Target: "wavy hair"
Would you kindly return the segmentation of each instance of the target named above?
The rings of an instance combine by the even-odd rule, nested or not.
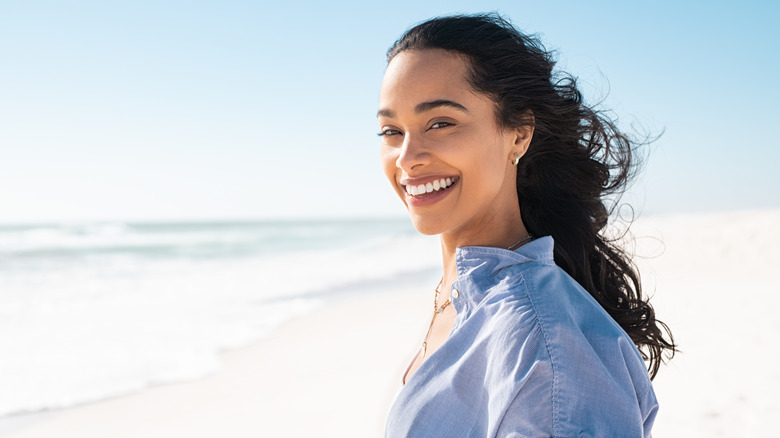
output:
[[[671,332],[664,323],[656,319],[654,310],[642,293],[639,271],[620,244],[621,238],[607,238],[605,231],[609,218],[637,168],[637,161],[634,155],[636,143],[618,129],[615,123],[602,112],[585,104],[574,77],[565,73],[554,73],[555,58],[536,38],[522,34],[497,13],[440,17],[429,20],[410,29],[388,50],[387,60],[406,50],[442,49],[465,56],[469,63],[469,81],[474,89],[492,98],[495,103],[497,120],[502,127],[534,126],[534,133],[529,148],[518,165],[516,182],[521,216],[528,231],[535,236],[550,235],[555,239],[554,261],[588,291],[627,333],[648,363],[649,375],[654,378],[664,357],[672,358],[676,348]]]

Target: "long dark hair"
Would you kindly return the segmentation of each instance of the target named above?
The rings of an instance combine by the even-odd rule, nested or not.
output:
[[[616,238],[607,237],[605,231],[608,220],[636,169],[636,159],[631,156],[636,143],[618,130],[614,122],[603,113],[586,105],[572,75],[552,72],[556,61],[536,38],[522,34],[503,18],[495,14],[439,17],[409,29],[388,51],[388,62],[398,53],[408,50],[443,49],[466,56],[470,65],[468,80],[474,89],[491,97],[496,104],[496,118],[503,127],[534,126],[534,134],[527,152],[520,161],[517,172],[517,190],[522,218],[528,231],[535,236],[551,235],[555,239],[554,261],[585,288],[627,333],[649,363],[648,368],[651,378],[655,377],[665,352],[670,359],[676,350],[671,332],[665,324],[655,318],[654,310],[642,294],[639,272]]]

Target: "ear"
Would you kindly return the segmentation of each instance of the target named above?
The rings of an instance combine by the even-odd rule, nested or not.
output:
[[[518,157],[522,157],[527,151],[533,136],[534,131],[535,121],[532,111],[527,110],[523,118],[524,124],[514,129],[511,134],[513,141],[512,149],[510,152],[510,161],[515,159],[515,153]]]
[[[516,128],[514,131],[514,143],[512,152],[512,156],[514,159],[514,154],[516,154],[520,157],[524,156],[527,151],[533,136],[534,130],[534,125],[526,125]]]

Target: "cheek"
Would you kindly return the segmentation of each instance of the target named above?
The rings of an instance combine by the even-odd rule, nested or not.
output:
[[[382,168],[385,175],[394,187],[396,182],[395,177],[397,169],[395,164],[397,160],[397,153],[395,148],[388,147],[383,145],[380,152],[380,159]]]
[[[468,163],[468,168],[464,170],[463,174],[471,177],[463,179],[468,179],[470,192],[481,199],[491,199],[504,187],[506,176],[506,172],[508,161],[504,159],[500,146],[497,144],[483,150],[481,154],[473,156]],[[465,180],[464,182],[464,188],[466,187]]]

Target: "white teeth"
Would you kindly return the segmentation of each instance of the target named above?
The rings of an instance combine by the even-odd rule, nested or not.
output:
[[[430,193],[434,191],[438,191],[447,188],[453,184],[452,178],[442,178],[442,179],[433,181],[425,184],[416,185],[407,185],[406,190],[410,195],[415,196]]]

